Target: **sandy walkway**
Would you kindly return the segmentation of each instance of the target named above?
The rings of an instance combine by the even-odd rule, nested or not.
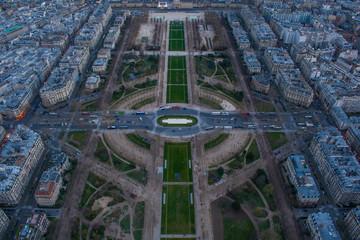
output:
[[[233,132],[234,133],[230,133],[229,137],[220,144],[208,150],[204,151],[204,161],[207,167],[223,162],[231,157],[236,153],[240,151],[247,142],[250,136],[250,133],[242,132],[237,133]],[[217,134],[212,134],[214,135],[204,137],[204,143],[205,143],[217,137],[219,135]]]
[[[104,137],[109,145],[110,145],[111,149],[117,153],[121,156],[137,164],[144,166],[148,163],[147,162],[152,160],[152,155],[151,155],[149,150],[140,147],[133,143],[128,139],[124,133],[117,133],[113,132],[115,133],[104,133]]]

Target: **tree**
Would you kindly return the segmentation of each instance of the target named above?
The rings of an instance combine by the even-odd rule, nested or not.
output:
[[[261,233],[261,240],[281,240],[282,238],[280,234],[276,233],[270,229],[267,230]]]
[[[220,178],[222,177],[224,173],[224,169],[221,167],[217,169],[217,172]]]
[[[241,208],[240,202],[238,201],[233,201],[232,204],[232,209],[236,211],[239,211]]]
[[[250,162],[252,162],[254,159],[254,154],[251,152],[249,152],[246,156],[246,160]]]
[[[255,182],[257,186],[262,186],[266,184],[266,177],[264,175],[260,175],[260,176],[256,178]]]
[[[272,184],[266,184],[263,188],[264,195],[271,196],[273,194],[274,188]]]

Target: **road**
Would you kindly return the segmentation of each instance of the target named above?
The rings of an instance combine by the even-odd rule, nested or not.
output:
[[[43,114],[37,117],[33,122],[31,128],[35,130],[45,130],[43,129],[58,130],[85,131],[92,129],[97,132],[122,131],[127,131],[139,129],[143,129],[155,134],[158,134],[169,137],[180,137],[191,136],[220,128],[229,131],[273,132],[275,131],[290,132],[294,133],[303,131],[312,132],[318,131],[318,121],[315,117],[316,112],[301,112],[297,113],[273,112],[251,112],[247,113],[229,112],[215,112],[207,111],[195,108],[183,107],[179,109],[155,110],[144,112],[136,112],[132,111],[124,112],[112,111],[80,112],[76,113],[72,112],[52,113]],[[187,115],[192,116],[198,119],[198,123],[190,127],[165,127],[158,124],[156,119],[165,115]],[[70,125],[68,119],[74,119]],[[296,121],[302,121],[300,127]],[[306,121],[309,127],[304,126]]]

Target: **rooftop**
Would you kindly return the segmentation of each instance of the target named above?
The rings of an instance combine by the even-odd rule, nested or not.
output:
[[[318,213],[313,213],[309,216],[313,219],[314,225],[315,225],[317,229],[319,234],[323,240],[330,240],[341,239],[340,235],[336,228],[335,227],[329,214],[327,213],[320,212]]]

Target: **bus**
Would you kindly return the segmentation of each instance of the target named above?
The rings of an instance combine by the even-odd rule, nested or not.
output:
[[[222,113],[220,112],[212,112],[211,115],[216,116],[218,116]]]

